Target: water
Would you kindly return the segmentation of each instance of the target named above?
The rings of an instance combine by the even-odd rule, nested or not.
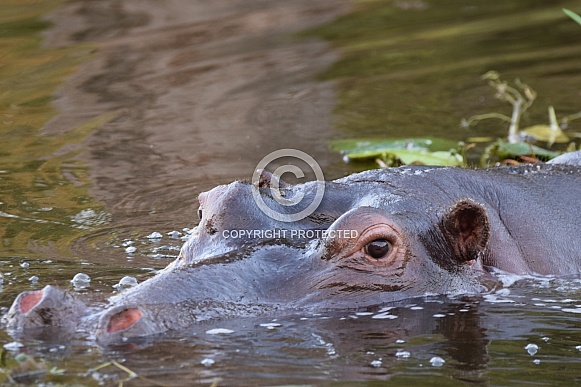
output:
[[[360,5],[354,13],[332,24],[315,29],[315,34],[332,40],[343,52],[342,58],[321,75],[322,80],[339,79],[342,84],[337,111],[337,136],[342,138],[375,137],[434,136],[464,141],[473,136],[507,137],[508,125],[497,120],[486,120],[471,129],[461,127],[458,122],[473,115],[494,112],[511,116],[512,106],[494,99],[494,91],[479,77],[491,70],[498,71],[504,81],[511,83],[518,78],[538,92],[537,100],[524,116],[521,127],[548,123],[548,107],[553,104],[560,118],[579,112],[579,25],[566,18],[560,9],[579,5],[569,1],[546,2],[542,1],[481,2],[453,1],[395,1],[393,5],[380,1],[370,1]],[[482,152],[483,146],[478,145],[467,154],[473,161]],[[580,132],[581,121],[571,123],[569,129]]]
[[[0,145],[0,270],[3,280],[0,304],[7,308],[18,292],[54,284],[97,298],[112,293],[125,275],[143,281],[174,259],[187,229],[196,225],[197,195],[219,184],[250,177],[255,165],[269,152],[282,148],[298,148],[316,157],[327,178],[337,178],[359,170],[328,149],[327,141],[337,138],[431,134],[459,140],[475,135],[504,136],[506,127],[489,122],[469,131],[457,125],[463,117],[495,110],[509,113],[511,108],[498,103],[479,75],[496,68],[508,81],[518,76],[537,90],[540,96],[523,124],[546,122],[546,106],[552,104],[560,116],[579,112],[581,28],[561,14],[560,7],[576,8],[576,2],[512,1],[433,1],[361,2],[347,15],[347,2],[269,1],[163,2],[124,1],[120,7],[109,1],[69,3],[48,0],[31,3],[5,1],[0,12],[0,38],[5,51],[1,68]],[[7,351],[5,368],[20,382],[111,384],[127,379],[126,385],[183,385],[185,381],[224,385],[276,385],[357,382],[365,386],[384,380],[403,385],[569,385],[579,381],[581,295],[579,279],[527,278],[487,297],[415,299],[389,310],[376,309],[218,321],[128,346],[100,349],[81,339],[68,343],[12,338],[0,331],[0,341]],[[147,380],[135,378],[113,365],[96,369],[114,359]],[[91,278],[89,286],[74,287],[70,281],[80,272]],[[17,353],[32,356],[18,364]],[[297,34],[340,17],[336,22]],[[157,232],[163,238],[147,238]]]

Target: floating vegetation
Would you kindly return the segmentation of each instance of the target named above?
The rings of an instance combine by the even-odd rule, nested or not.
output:
[[[501,139],[497,140],[487,147],[481,158],[481,164],[486,165],[495,160],[500,161],[525,156],[529,156],[542,160],[546,160],[556,157],[559,153],[531,144],[535,142],[545,142],[549,148],[556,143],[565,143],[570,142],[572,137],[579,137],[578,133],[566,134],[562,128],[566,128],[569,122],[581,118],[581,112],[567,116],[558,121],[553,105],[548,107],[548,124],[537,124],[520,130],[520,124],[521,118],[538,97],[536,91],[518,79],[515,80],[513,86],[502,80],[496,71],[490,71],[482,76],[496,92],[495,96],[498,100],[509,103],[513,109],[511,117],[495,112],[476,115],[462,121],[462,125],[466,127],[473,126],[486,119],[498,119],[509,124],[507,139]]]
[[[481,121],[487,119],[498,119],[509,123],[508,143],[517,143],[523,141],[519,133],[519,125],[521,117],[533,103],[537,96],[537,93],[527,85],[523,83],[518,79],[515,80],[515,86],[510,86],[505,82],[501,81],[498,73],[494,71],[490,71],[482,76],[482,79],[487,80],[490,86],[496,90],[495,98],[513,105],[513,112],[511,117],[498,113],[491,113],[476,115],[462,121],[462,125],[467,127],[475,125]]]
[[[410,164],[429,165],[452,166],[461,166],[465,163],[464,158],[459,150],[461,144],[457,142],[453,141],[435,138],[409,138],[407,139],[363,139],[343,140],[333,141],[332,144],[333,149],[342,153],[346,162],[356,162],[375,161],[381,167],[390,167]]]
[[[125,366],[114,360],[108,362],[100,365],[96,367],[89,371],[89,373],[93,374],[93,379],[99,379],[98,372],[103,369],[109,367],[115,367],[120,370],[126,373],[128,375],[124,378],[119,380],[118,385],[122,387],[124,382],[129,381],[136,378],[151,385],[158,386],[163,386],[164,384],[159,383],[155,381],[142,376]]]
[[[552,151],[531,144],[526,142],[522,142],[512,143],[499,139],[488,146],[481,157],[481,165],[484,166],[489,165],[491,160],[505,161],[506,163],[513,164],[510,160],[517,159],[527,162],[537,162],[549,160],[556,157],[561,153]]]
[[[501,80],[498,72],[490,71],[482,76],[496,92],[496,98],[511,105],[513,109],[511,116],[495,112],[475,115],[463,120],[461,124],[465,127],[474,126],[484,120],[495,119],[508,123],[508,134],[506,139],[496,139],[489,137],[468,138],[466,142],[491,142],[485,149],[480,159],[481,166],[486,166],[496,162],[518,163],[515,159],[527,162],[536,162],[545,161],[558,156],[561,152],[549,150],[533,144],[533,142],[545,142],[548,149],[554,144],[564,144],[570,142],[567,152],[577,149],[571,139],[581,137],[579,133],[565,133],[564,129],[572,121],[581,118],[581,112],[558,119],[553,105],[548,107],[548,124],[536,124],[520,130],[521,118],[537,98],[536,90],[516,78],[513,85]],[[332,141],[331,148],[343,154],[345,162],[365,162],[374,161],[383,168],[412,164],[447,166],[466,166],[465,151],[474,145],[437,138],[407,138],[405,139],[353,139]]]
[[[63,375],[65,371],[56,367],[51,367],[43,360],[36,360],[31,356],[24,353],[19,353],[13,356],[8,355],[12,346],[17,351],[23,344],[14,342],[19,345],[10,346],[11,343],[5,345],[0,354],[0,383],[21,384],[30,384],[34,383],[46,375]]]
[[[481,74],[482,69],[504,68],[508,72],[518,70],[527,81],[544,92],[534,101],[538,105],[541,99],[551,101],[543,110],[549,112],[549,104],[553,104],[557,119],[560,109],[568,114],[576,112],[575,104],[578,97],[578,59],[581,51],[572,34],[578,34],[578,25],[567,21],[560,5],[547,2],[528,7],[511,2],[493,5],[486,2],[467,7],[440,4],[436,7],[427,2],[387,2],[379,0],[368,0],[355,3],[352,13],[311,30],[303,35],[327,39],[342,56],[321,75],[321,79],[337,82],[339,91],[335,111],[337,133],[343,139],[357,139],[363,133],[374,139],[418,138],[433,137],[464,141],[469,148],[471,141],[466,141],[466,129],[456,124],[463,118],[479,112],[476,107],[488,99],[474,83],[474,74]],[[479,144],[466,151],[467,163],[477,163],[485,148]],[[538,131],[546,132],[547,121],[541,118],[540,122],[531,122],[543,126],[525,128],[538,142],[544,141]],[[506,135],[494,128],[484,133],[481,124],[477,136],[488,136],[487,145]],[[533,105],[519,123],[527,126],[528,115],[537,118],[537,106]],[[557,120],[558,128],[570,138],[574,138],[566,127],[566,119]],[[374,160],[357,160],[347,157],[346,161],[362,163],[358,166],[367,169]],[[555,149],[565,150],[555,133],[548,130],[548,136],[556,137]],[[523,96],[521,111],[530,101],[521,89],[511,83]],[[454,9],[455,19],[443,10],[449,6]],[[487,165],[500,160],[493,154]],[[553,149],[542,144],[534,143],[541,148]],[[547,58],[540,67],[539,57]],[[508,112],[507,129],[512,118]],[[565,12],[574,19],[574,12]],[[527,17],[522,16],[526,7]],[[422,10],[424,3],[429,9]]]

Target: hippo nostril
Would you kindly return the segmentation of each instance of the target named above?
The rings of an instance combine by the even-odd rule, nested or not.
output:
[[[143,314],[139,309],[133,308],[125,309],[120,312],[115,314],[111,317],[107,326],[107,332],[111,333],[120,331],[128,328],[132,326],[142,318]]]
[[[38,290],[40,291],[34,291],[24,294],[21,299],[20,306],[21,312],[24,314],[31,310],[33,308],[42,300],[43,294],[43,290]]]

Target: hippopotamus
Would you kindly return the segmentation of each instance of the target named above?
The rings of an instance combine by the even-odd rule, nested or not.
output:
[[[79,295],[51,286],[20,294],[2,320],[10,332],[21,334],[46,331],[73,332],[81,330],[103,345],[190,327],[198,322],[227,317],[269,315],[314,310],[367,308],[432,295],[476,294],[493,291],[501,285],[495,273],[559,275],[581,273],[581,217],[579,213],[581,193],[581,151],[561,156],[549,163],[474,169],[447,167],[413,166],[366,171],[323,183],[324,192],[316,209],[303,218],[289,221],[283,217],[296,213],[292,207],[278,199],[300,197],[302,209],[320,193],[321,181],[289,185],[264,170],[258,182],[238,181],[199,194],[199,223],[175,260],[153,277],[110,298],[104,306],[86,305]],[[264,210],[264,205],[282,216],[274,217]]]

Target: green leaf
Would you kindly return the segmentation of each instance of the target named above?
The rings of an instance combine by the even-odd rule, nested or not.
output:
[[[570,141],[567,135],[558,127],[555,129],[548,125],[534,125],[521,130],[531,136],[537,140],[547,142],[551,144],[554,143],[566,143]]]
[[[562,9],[565,14],[571,18],[576,22],[581,25],[581,16],[574,12],[568,9]]]
[[[396,149],[416,150],[421,150],[430,152],[441,151],[447,151],[458,148],[458,142],[435,138],[409,138],[407,139],[353,139],[332,141],[331,146],[333,150],[340,151],[350,160],[369,159],[380,157],[386,152]]]
[[[354,139],[333,141],[331,144],[332,149],[339,151],[343,154],[346,161],[361,161],[359,162],[379,160],[380,165],[385,166],[394,166],[408,164],[439,165],[440,166],[456,166],[463,165],[464,161],[463,157],[455,151],[459,146],[458,142],[454,141],[436,138],[409,138],[405,139]]]
[[[514,143],[509,143],[503,140],[498,140],[487,148],[484,156],[495,156],[500,160],[515,158],[519,156],[533,156],[542,159],[550,159],[559,155],[559,153],[547,150],[524,142]]]
[[[459,153],[448,151],[439,151],[431,152],[423,150],[394,149],[385,153],[381,159],[386,166],[393,166],[415,164],[424,165],[447,166],[462,166],[464,162],[463,158]]]

